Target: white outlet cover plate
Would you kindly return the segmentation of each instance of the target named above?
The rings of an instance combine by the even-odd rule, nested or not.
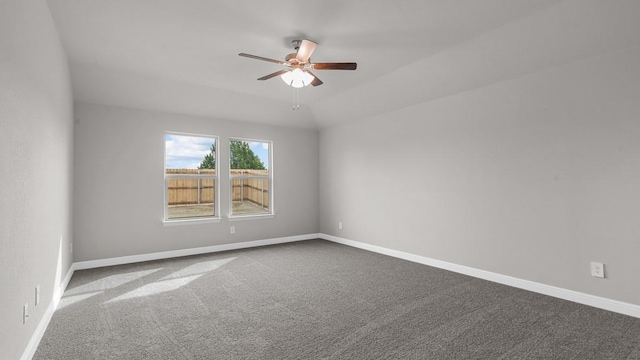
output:
[[[591,262],[591,275],[595,277],[604,278],[604,265],[603,263],[595,262]]]

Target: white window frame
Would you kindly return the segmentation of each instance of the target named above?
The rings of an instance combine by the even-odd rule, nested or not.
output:
[[[229,183],[228,187],[229,193],[229,221],[239,220],[272,218],[275,217],[274,196],[274,186],[273,145],[273,141],[267,140],[236,137],[230,137],[227,146],[229,160],[228,165]],[[231,150],[230,148],[232,139],[233,140],[248,142],[260,142],[269,144],[268,169],[268,176],[252,175],[231,175]],[[264,179],[267,179],[269,184],[268,189],[269,213],[258,213],[234,215],[233,212],[233,179]]]
[[[205,138],[214,139],[216,146],[216,167],[214,175],[206,174],[166,174],[166,168],[167,157],[166,148],[166,139],[164,144],[164,164],[163,168],[164,180],[164,210],[163,225],[182,225],[198,223],[215,223],[220,222],[220,193],[219,168],[220,140],[218,136],[211,135],[165,131],[163,139],[168,135],[173,135]],[[213,179],[214,183],[214,216],[209,216],[174,218],[168,218],[168,180],[175,178]]]

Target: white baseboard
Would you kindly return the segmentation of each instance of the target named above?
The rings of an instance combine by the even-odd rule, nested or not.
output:
[[[362,249],[398,258],[478,278],[514,287],[550,296],[586,305],[602,309],[635,317],[640,319],[640,306],[557,287],[486,271],[474,268],[404,252],[342,238],[331,235],[320,233],[319,238],[345,245]]]
[[[31,337],[20,359],[21,360],[31,360],[34,355],[41,340],[55,311],[66,288],[75,270],[73,263],[68,270],[60,286],[55,289],[52,298],[39,323]]]
[[[75,270],[81,270],[101,267],[118,265],[172,258],[233,250],[263,246],[279,244],[320,238],[319,234],[309,234],[305,235],[293,236],[251,241],[245,242],[216,245],[204,247],[169,251],[112,258],[79,262],[75,263]]]

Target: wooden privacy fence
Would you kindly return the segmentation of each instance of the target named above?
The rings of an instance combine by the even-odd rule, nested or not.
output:
[[[243,202],[248,201],[264,208],[269,208],[269,185],[268,170],[231,169],[232,199],[233,202]]]
[[[180,205],[213,204],[215,201],[215,186],[214,179],[210,178],[195,177],[192,175],[215,175],[215,170],[207,169],[166,169],[166,174],[178,176],[167,179],[167,200],[169,206]],[[241,202],[248,201],[265,208],[269,208],[269,185],[268,170],[259,170],[233,169],[231,172],[231,194],[233,202]],[[182,178],[178,175],[187,175]]]
[[[210,178],[201,178],[189,176],[183,177],[174,177],[167,179],[167,200],[169,206],[176,205],[214,204],[215,200],[215,186],[214,179]],[[215,170],[209,169],[166,169],[166,174],[177,175],[215,175]]]

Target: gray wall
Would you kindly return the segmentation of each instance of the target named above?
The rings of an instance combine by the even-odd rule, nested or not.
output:
[[[266,126],[246,123],[88,104],[75,103],[75,175],[74,210],[75,262],[239,242],[318,233],[318,131]],[[162,226],[164,206],[164,131],[214,135],[220,136],[219,169],[228,169],[228,138],[233,137],[269,140],[273,141],[274,200],[275,218],[255,220],[231,221],[225,218],[219,223],[176,226]],[[220,171],[221,213],[224,217],[228,214],[229,185],[228,174]],[[236,226],[236,233],[231,235],[229,229],[230,225]]]
[[[324,130],[320,133],[320,232],[353,240],[639,305],[640,289],[638,285],[640,242],[640,190],[640,49],[630,48],[520,77],[507,81]],[[607,276],[604,280],[590,277],[589,261],[604,261]],[[344,221],[344,230],[337,230],[337,221]]]
[[[70,247],[72,227],[71,223],[72,139],[73,135],[72,104],[67,62],[45,1],[4,0],[0,2],[0,309],[0,358],[18,360],[52,300],[71,264]],[[29,303],[30,316],[26,324],[22,324],[22,306]],[[35,288],[41,285],[41,303],[35,307]]]

